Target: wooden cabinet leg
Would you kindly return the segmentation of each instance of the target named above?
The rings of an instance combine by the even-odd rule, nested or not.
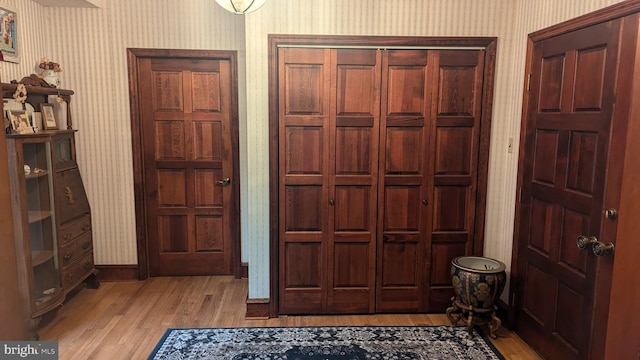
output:
[[[97,270],[94,270],[92,274],[88,276],[85,280],[85,282],[88,288],[95,289],[99,288],[100,284],[100,283],[97,276]]]
[[[40,340],[39,339],[39,335],[37,332],[38,327],[41,320],[41,317],[37,317],[35,318],[31,318],[29,321],[29,333],[31,340],[36,341]]]

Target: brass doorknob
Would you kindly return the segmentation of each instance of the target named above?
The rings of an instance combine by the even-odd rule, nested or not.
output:
[[[615,248],[614,244],[610,242],[606,244],[599,241],[596,241],[596,242],[592,244],[592,252],[597,256],[601,256],[611,254],[613,254]]]
[[[583,235],[579,235],[576,240],[576,244],[579,249],[582,250],[586,249],[588,246],[598,242],[597,238],[595,236],[587,237]]]
[[[611,208],[603,211],[603,213],[607,219],[614,220],[617,218],[618,214],[617,215],[617,210],[613,208]]]
[[[216,184],[221,185],[226,185],[230,184],[230,177],[229,179],[228,177],[221,180],[216,181]]]

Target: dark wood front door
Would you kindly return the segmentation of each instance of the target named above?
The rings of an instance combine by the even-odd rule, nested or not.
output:
[[[608,303],[608,293],[613,257],[609,253],[597,258],[590,245],[582,251],[577,246],[578,236],[594,237],[604,243],[616,241],[602,231],[603,221],[610,221],[603,216],[603,203],[608,187],[615,186],[606,179],[611,164],[608,160],[610,146],[616,139],[610,139],[614,109],[620,21],[614,20],[532,43],[531,71],[528,107],[526,111],[521,169],[521,191],[519,209],[517,268],[516,297],[516,330],[521,337],[548,359],[590,359],[595,328],[604,326],[601,315],[595,312],[598,302]]]
[[[133,50],[129,56],[137,55],[130,63],[137,74],[135,92],[139,114],[139,123],[134,123],[134,134],[139,133],[140,144],[134,143],[134,154],[140,154],[141,190],[137,197],[143,205],[149,276],[187,275],[217,275],[237,273],[239,262],[238,176],[237,165],[237,107],[235,54],[228,52],[196,52]]]

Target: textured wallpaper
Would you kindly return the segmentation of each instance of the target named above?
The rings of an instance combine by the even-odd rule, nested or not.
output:
[[[8,82],[15,79],[20,79],[25,76],[34,73],[39,59],[44,56],[43,52],[46,45],[46,37],[43,35],[45,26],[42,22],[38,20],[44,18],[44,8],[40,5],[29,0],[0,0],[0,7],[5,7],[13,10],[17,12],[17,23],[18,31],[17,38],[20,63],[0,62],[0,74],[2,82]]]
[[[92,209],[95,264],[136,264],[137,260],[133,182],[133,172],[126,48],[220,49],[238,51],[240,83],[244,85],[244,18],[227,13],[211,0],[191,0],[184,2],[168,0],[102,1],[104,8],[55,8],[43,7],[29,0],[15,0],[10,6],[18,10],[22,43],[29,45],[22,54],[21,64],[1,63],[2,82],[18,79],[33,72],[39,58],[46,56],[60,63],[63,69],[61,74],[62,88],[75,90],[71,105],[75,128],[79,131],[76,138],[79,165]],[[239,86],[240,115],[244,120],[244,86]],[[241,134],[245,132],[243,120],[241,124]]]
[[[489,169],[489,177],[485,232],[485,255],[503,261],[510,269],[517,174],[517,163],[527,37],[528,33],[617,2],[613,0],[547,0],[543,1],[513,0],[478,1],[474,0],[400,0],[396,1],[362,0],[343,1],[339,0],[269,0],[262,8],[246,17],[247,78],[252,82],[247,87],[247,97],[254,100],[247,105],[248,124],[247,129],[249,176],[252,182],[247,193],[251,206],[248,217],[250,234],[246,234],[249,245],[250,298],[268,297],[269,266],[268,247],[268,218],[269,198],[267,190],[268,180],[268,103],[267,34],[383,35],[396,36],[496,36],[498,40]],[[510,140],[513,144],[513,152],[507,152]],[[508,288],[503,293],[503,300],[507,302]]]
[[[227,13],[210,0],[104,0],[100,9],[45,8],[29,0],[0,0],[19,11],[21,51],[21,64],[0,63],[0,73],[3,83],[33,73],[38,58],[48,56],[63,66],[62,87],[76,91],[72,104],[74,127],[79,130],[77,137],[78,160],[93,212],[96,264],[135,264],[137,260],[126,47],[190,49],[238,50],[239,64],[242,260],[250,263],[249,298],[269,298],[268,223],[269,219],[268,138],[268,34],[386,35],[391,36],[497,36],[498,43],[489,171],[489,178],[485,240],[485,255],[501,260],[510,266],[515,202],[518,149],[527,34],[531,32],[618,2],[614,0],[354,0],[270,0],[258,11],[241,17]],[[513,153],[507,152],[510,138],[514,146]]]

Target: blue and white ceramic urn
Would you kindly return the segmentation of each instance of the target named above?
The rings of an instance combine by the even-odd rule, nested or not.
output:
[[[484,257],[465,256],[454,258],[452,262],[451,274],[453,287],[456,297],[465,305],[478,309],[492,309],[494,304],[501,294],[504,288],[506,280],[506,266],[501,262],[497,260]]]

